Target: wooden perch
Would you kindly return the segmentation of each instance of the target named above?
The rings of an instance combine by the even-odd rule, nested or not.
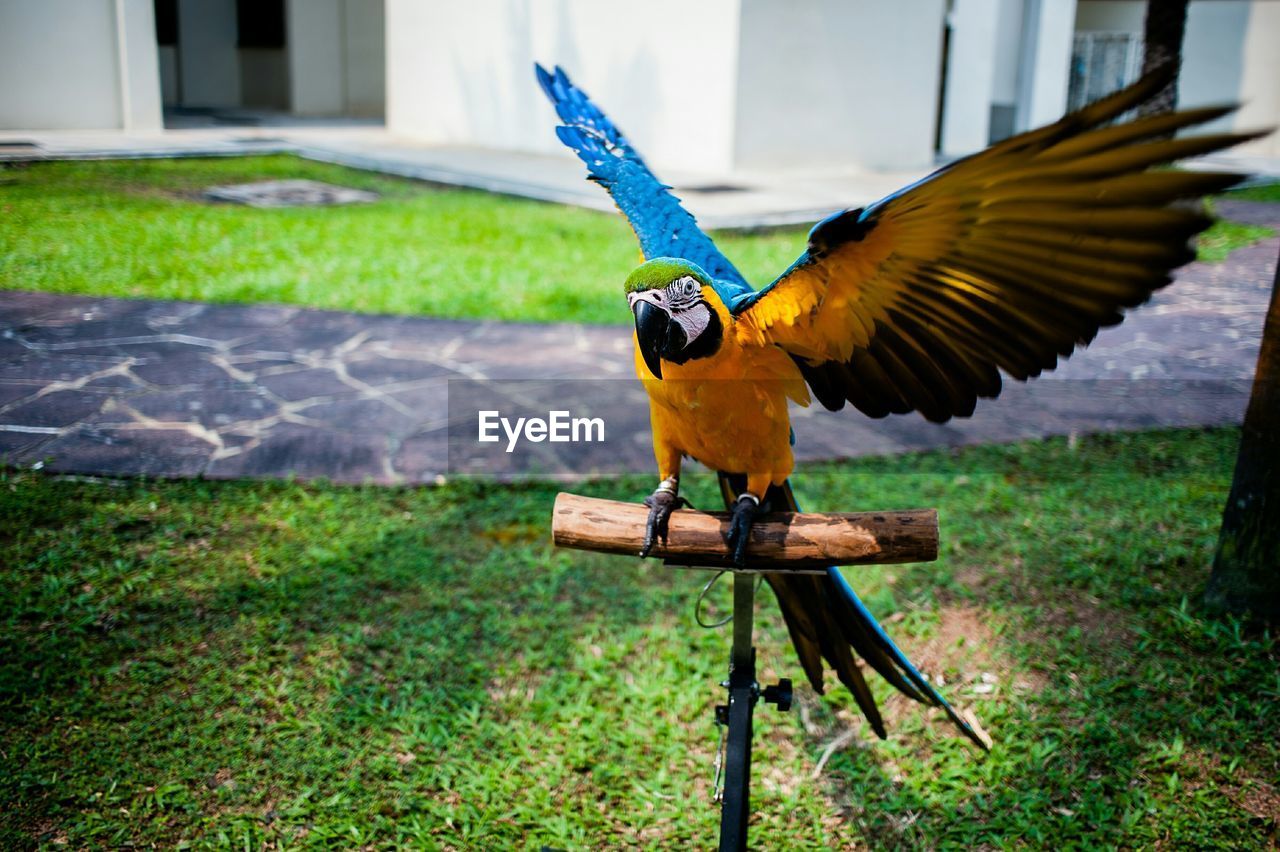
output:
[[[832,565],[925,562],[937,559],[938,525],[936,509],[887,512],[828,513],[770,513],[758,519],[750,534],[747,571],[815,572]],[[559,493],[553,511],[553,539],[556,546],[636,556],[642,545],[649,510],[644,505]],[[729,526],[729,513],[680,509],[671,514],[667,546],[656,545],[650,554],[676,566],[734,568],[724,539]]]

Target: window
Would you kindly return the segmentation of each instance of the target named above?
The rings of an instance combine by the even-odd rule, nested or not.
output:
[[[1068,98],[1068,110],[1072,111],[1122,88],[1137,79],[1140,73],[1142,58],[1142,43],[1140,34],[1124,32],[1077,32],[1074,39]]]

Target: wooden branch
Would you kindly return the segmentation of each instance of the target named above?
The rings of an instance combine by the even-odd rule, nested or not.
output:
[[[751,532],[746,570],[801,573],[820,571],[831,565],[924,562],[937,559],[938,529],[936,509],[889,512],[829,513],[770,513],[759,518]],[[645,533],[648,511],[644,505],[559,493],[553,511],[553,539],[556,546],[637,556]],[[667,546],[656,546],[650,554],[676,566],[734,568],[724,541],[729,525],[729,513],[680,509],[671,514]]]

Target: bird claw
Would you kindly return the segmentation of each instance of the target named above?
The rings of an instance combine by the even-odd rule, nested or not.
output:
[[[758,500],[748,492],[740,495],[732,510],[729,529],[726,540],[731,552],[734,564],[740,568],[745,566],[746,556],[746,549],[750,531],[757,516],[764,511]]]
[[[667,543],[670,514],[677,508],[690,505],[688,501],[665,488],[660,488],[645,498],[642,504],[649,508],[645,537],[639,554],[641,558],[647,557],[655,544],[660,541],[664,547]]]

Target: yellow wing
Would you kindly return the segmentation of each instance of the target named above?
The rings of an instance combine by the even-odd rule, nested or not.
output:
[[[1263,135],[1226,133],[1171,139],[1173,131],[1220,117],[1235,107],[1188,110],[1102,127],[1164,86],[1170,72],[1157,70],[1131,87],[1043,128],[1016,136],[949,166],[863,210],[846,210],[814,226],[806,252],[773,284],[734,303],[736,333],[743,345],[777,345],[795,356],[816,397],[834,411],[848,401],[871,417],[917,410],[934,422],[972,413],[978,397],[994,397],[1001,389],[1000,370],[1021,381],[1036,375],[1093,338],[1099,328],[1121,321],[1120,309],[1137,305],[1170,281],[1171,271],[1195,257],[1187,241],[1212,223],[1197,207],[1170,206],[1177,199],[1217,192],[1239,181],[1240,175],[1150,169]]]

